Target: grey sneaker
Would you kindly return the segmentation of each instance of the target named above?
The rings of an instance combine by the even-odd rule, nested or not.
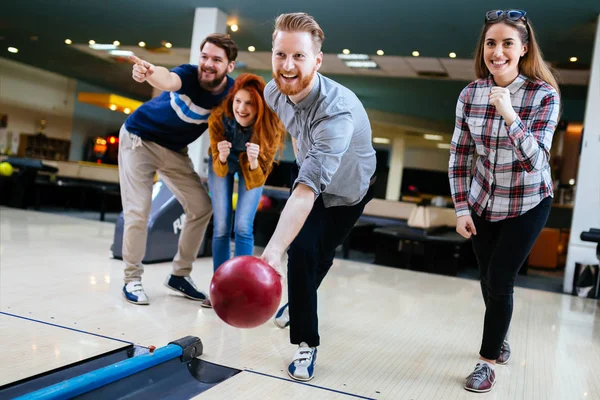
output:
[[[511,349],[509,344],[505,339],[501,348],[501,351],[500,355],[496,361],[497,364],[506,365],[509,361],[511,357]]]
[[[495,372],[488,364],[482,363],[478,363],[473,373],[468,376],[465,383],[464,388],[469,391],[481,393],[488,392],[492,389],[495,384]]]

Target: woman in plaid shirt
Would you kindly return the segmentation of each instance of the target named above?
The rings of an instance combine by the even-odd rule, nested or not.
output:
[[[477,392],[488,392],[495,384],[495,364],[507,364],[512,354],[506,338],[512,314],[514,282],[519,270],[546,222],[552,205],[553,187],[550,171],[549,161],[552,139],[559,117],[560,103],[559,90],[556,80],[544,61],[525,11],[515,10],[494,10],[487,13],[484,26],[476,49],[475,68],[478,79],[463,89],[457,103],[455,128],[452,140],[449,167],[450,184],[457,217],[457,232],[467,238],[472,237],[473,248],[478,261],[482,293],[486,308],[479,364],[466,380],[465,389]],[[475,150],[478,156],[473,177],[471,171]]]

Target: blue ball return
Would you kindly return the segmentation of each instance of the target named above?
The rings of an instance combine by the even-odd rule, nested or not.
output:
[[[191,398],[197,395],[240,372],[241,371],[209,363],[198,358],[203,353],[203,346],[200,338],[188,336],[156,349],[139,347],[132,345],[90,360],[13,383],[0,388],[0,399],[38,400],[63,399],[176,399]]]

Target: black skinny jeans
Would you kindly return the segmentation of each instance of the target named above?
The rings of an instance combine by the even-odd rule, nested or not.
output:
[[[478,235],[472,235],[472,245],[479,265],[481,289],[486,307],[482,343],[480,351],[480,355],[486,359],[495,360],[499,357],[502,344],[509,327],[513,310],[513,301],[514,283],[519,270],[525,261],[537,238],[546,224],[552,205],[552,197],[547,197],[535,207],[524,214],[517,217],[495,222],[491,222],[479,216],[472,212],[472,218]]]

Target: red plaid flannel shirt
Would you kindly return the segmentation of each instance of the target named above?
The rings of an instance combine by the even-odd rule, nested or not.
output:
[[[457,217],[470,214],[469,207],[481,217],[487,208],[486,216],[488,220],[497,221],[518,216],[533,208],[547,196],[553,196],[553,186],[549,162],[551,145],[559,114],[560,97],[552,86],[542,81],[534,81],[520,74],[507,88],[510,92],[511,104],[519,117],[508,127],[503,118],[489,102],[489,93],[495,84],[491,76],[471,83],[460,93],[456,109],[456,122],[450,150],[449,173],[451,191]],[[475,149],[478,157],[472,182],[472,163]]]

